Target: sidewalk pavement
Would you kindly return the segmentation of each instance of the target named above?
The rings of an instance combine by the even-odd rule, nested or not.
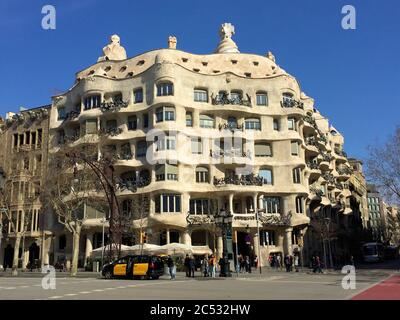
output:
[[[252,268],[252,273],[237,273],[233,271],[231,273],[233,277],[245,278],[268,277],[272,275],[282,274],[287,274],[286,270],[282,268],[281,270],[268,267],[262,267],[261,274],[259,268]],[[81,269],[74,278],[100,278],[102,277],[100,272],[85,271]],[[40,270],[35,270],[31,271],[27,270],[19,270],[17,277],[44,277]],[[299,269],[299,272],[292,271],[291,274],[313,274],[312,270],[308,268]],[[7,269],[7,271],[0,271],[0,277],[13,277],[12,274],[11,269]],[[62,278],[67,277],[72,277],[69,272],[62,272],[56,271],[56,277]],[[323,270],[323,274],[336,274],[340,273],[340,270]],[[195,279],[204,278],[200,270],[195,272]],[[185,272],[177,272],[177,278],[186,278]],[[161,277],[167,279],[170,275],[165,274]],[[215,277],[221,279],[219,276],[219,271]]]

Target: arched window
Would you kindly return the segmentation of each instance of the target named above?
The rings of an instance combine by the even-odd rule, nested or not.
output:
[[[265,208],[267,213],[281,213],[281,198],[279,197],[265,197],[263,198],[264,208]]]
[[[263,183],[266,184],[272,185],[273,183],[273,179],[272,170],[270,169],[264,168],[259,170],[259,176],[263,178]]]
[[[302,171],[300,167],[296,167],[298,168],[294,168],[292,172],[293,179],[293,183],[299,184],[300,182],[301,184],[301,179]]]
[[[134,90],[134,103],[139,103],[143,102],[143,90],[142,88],[138,88]]]
[[[192,112],[187,111],[186,114],[186,126],[189,127],[193,127],[193,117]]]
[[[84,110],[87,110],[100,107],[101,101],[101,96],[98,94],[94,95],[87,96],[84,100]]]
[[[261,124],[260,119],[256,118],[249,118],[245,120],[245,129],[248,130],[261,130]]]
[[[209,115],[201,114],[200,117],[200,127],[205,128],[214,128],[215,124],[214,119],[213,117]]]
[[[207,90],[201,89],[194,89],[194,101],[197,102],[208,102],[208,94]]]
[[[236,129],[237,127],[237,119],[234,117],[228,117],[228,127],[232,129]]]
[[[140,140],[142,141],[138,141],[136,147],[136,157],[142,157],[146,156],[147,148],[147,142],[144,140]]]
[[[173,84],[170,82],[162,82],[158,84],[157,85],[157,96],[166,96],[173,95]]]
[[[166,106],[164,107],[160,107],[156,109],[156,122],[169,121],[175,121],[175,109],[174,107]]]
[[[199,183],[209,183],[209,171],[207,167],[199,166],[196,169],[196,182]]]
[[[268,97],[266,92],[257,92],[256,95],[256,104],[260,106],[267,106],[268,104]]]
[[[303,197],[299,196],[297,197],[296,198],[296,212],[299,213],[304,213],[304,208],[303,203],[304,205],[304,201]]]

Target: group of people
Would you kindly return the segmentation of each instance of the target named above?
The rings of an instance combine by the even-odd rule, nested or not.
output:
[[[317,255],[313,255],[311,259],[311,267],[313,271],[313,273],[322,273],[322,263],[320,257]]]
[[[251,268],[253,267],[257,268],[258,266],[258,258],[256,254],[252,259],[248,256],[243,256],[240,254],[239,256],[238,254],[237,265],[237,272],[243,273],[248,272],[246,273],[251,273]]]
[[[296,271],[297,273],[299,270],[299,256],[297,255],[286,255],[283,260],[283,264],[282,262],[282,258],[280,254],[276,253],[269,255],[269,263],[272,268],[283,270],[282,269],[284,265],[286,272]]]
[[[209,256],[211,257],[205,256],[201,261],[201,270],[204,277],[211,277],[215,278],[216,274],[216,269],[217,265],[215,256],[213,255]]]

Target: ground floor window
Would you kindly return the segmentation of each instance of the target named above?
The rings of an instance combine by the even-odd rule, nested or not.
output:
[[[160,194],[162,195],[157,195],[155,198],[155,212],[158,213],[163,213],[180,212],[181,210],[181,196],[176,194]]]
[[[261,230],[260,233],[260,245],[275,245],[275,231],[273,230]]]

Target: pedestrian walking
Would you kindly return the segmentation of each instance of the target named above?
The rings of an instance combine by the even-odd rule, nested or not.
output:
[[[259,264],[259,260],[257,255],[255,255],[254,260],[254,264],[255,268],[258,268]]]
[[[211,277],[215,278],[216,272],[216,260],[214,255],[211,255],[210,259],[209,260],[209,269],[211,273]]]
[[[175,268],[174,262],[171,256],[168,256],[167,262],[168,270],[169,268],[170,280],[176,279],[175,278],[175,272],[174,268]]]
[[[240,267],[241,273],[247,272],[246,271],[246,262],[244,257],[243,256],[240,263]]]
[[[282,265],[281,258],[280,254],[277,254],[276,258],[277,268],[281,269],[280,270],[282,269]]]
[[[184,261],[184,264],[186,273],[186,277],[190,277],[190,258],[188,254],[187,253]]]
[[[204,276],[204,277],[208,277],[209,275],[209,265],[207,256],[206,256],[202,259],[201,264],[202,268],[202,272]]]
[[[249,256],[246,256],[245,259],[245,266],[246,272],[251,273],[251,265]]]
[[[319,256],[316,256],[315,259],[315,264],[314,273],[319,272],[317,273],[322,273],[321,262]]]
[[[194,278],[195,268],[195,260],[193,256],[190,256],[189,261],[189,277],[190,277]]]
[[[295,272],[299,272],[299,257],[300,256],[296,255],[295,254],[294,259]]]
[[[286,271],[286,272],[290,272],[290,258],[287,254],[284,259],[284,263]]]

